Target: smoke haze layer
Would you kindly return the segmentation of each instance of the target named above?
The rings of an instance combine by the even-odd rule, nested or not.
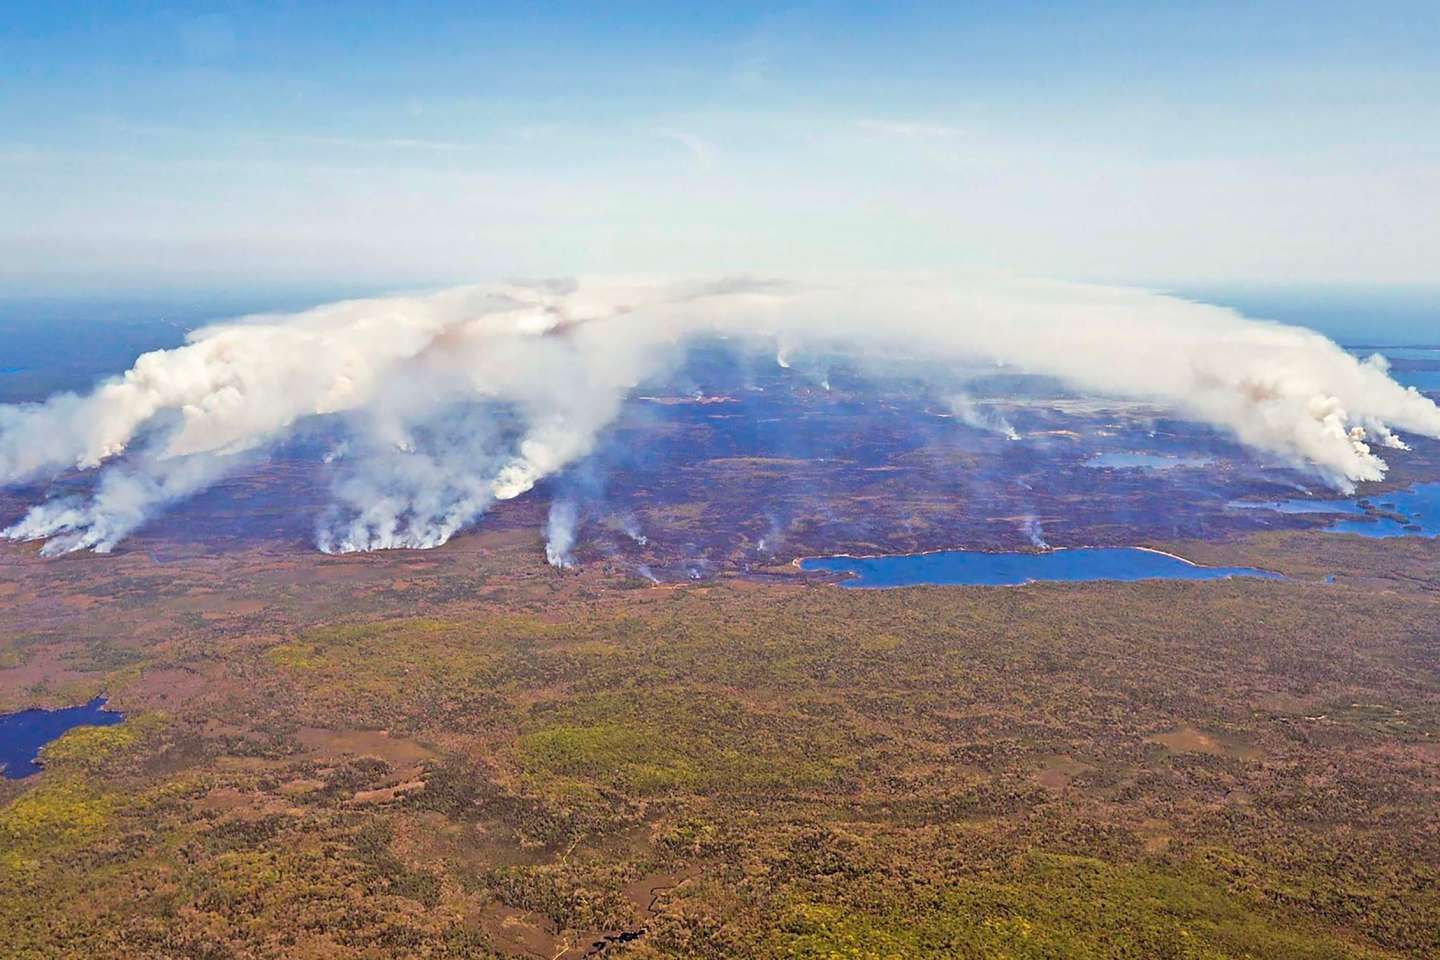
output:
[[[333,416],[346,426],[330,505],[316,527],[316,545],[329,552],[439,546],[497,501],[512,498],[590,453],[635,386],[663,371],[688,340],[716,335],[775,351],[783,364],[802,351],[840,352],[891,369],[907,355],[957,366],[980,363],[1056,377],[1083,391],[1160,403],[1183,416],[1227,430],[1244,443],[1311,470],[1342,491],[1383,476],[1387,467],[1375,447],[1404,448],[1393,429],[1440,437],[1440,411],[1430,399],[1391,380],[1382,362],[1360,362],[1327,339],[1304,329],[1248,319],[1230,310],[1138,290],[977,275],[945,278],[893,275],[795,281],[751,277],[679,280],[597,278],[463,287],[427,295],[344,301],[293,314],[257,316],[196,330],[181,347],[144,354],[129,370],[85,395],[61,394],[39,404],[0,407],[0,485],[32,481],[72,469],[101,471],[90,496],[39,503],[2,535],[16,540],[46,540],[45,551],[108,550],[167,504],[215,483],[250,451],[282,439],[307,417]],[[1001,431],[1008,426],[968,400],[951,398],[958,417]]]

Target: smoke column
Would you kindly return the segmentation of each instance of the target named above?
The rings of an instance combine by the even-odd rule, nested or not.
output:
[[[894,275],[786,280],[747,277],[700,280],[588,279],[469,286],[426,295],[345,301],[294,314],[257,316],[196,330],[183,347],[144,354],[129,370],[85,395],[63,394],[36,405],[0,406],[0,485],[34,481],[73,469],[102,471],[90,497],[39,504],[2,534],[14,540],[46,540],[45,551],[107,550],[166,505],[221,479],[244,454],[279,440],[306,417],[337,417],[349,433],[330,508],[320,520],[316,544],[332,551],[438,546],[480,517],[493,502],[522,495],[543,478],[588,455],[635,385],[662,370],[690,337],[717,335],[781,351],[798,342],[892,365],[907,354],[933,363],[999,363],[1101,395],[1145,400],[1226,430],[1244,443],[1305,467],[1342,492],[1385,475],[1379,448],[1404,449],[1394,429],[1440,438],[1440,410],[1429,398],[1393,382],[1382,362],[1360,361],[1310,330],[1247,319],[1233,311],[1138,290],[974,274],[955,277]]]
[[[547,542],[545,548],[547,562],[558,569],[567,569],[573,565],[572,551],[576,541],[576,530],[578,515],[575,503],[569,500],[557,500],[551,504],[547,520],[546,531]]]
[[[635,543],[640,546],[646,546],[649,541],[649,537],[642,533],[637,519],[632,514],[626,514],[621,520],[623,532]]]
[[[1039,549],[1049,549],[1049,545],[1043,535],[1043,527],[1039,519],[1031,513],[1022,518],[1021,528],[1031,545]]]
[[[969,426],[987,432],[1000,434],[1011,440],[1020,440],[1021,436],[1002,414],[989,407],[978,404],[968,395],[957,393],[946,398],[946,403],[954,417]]]

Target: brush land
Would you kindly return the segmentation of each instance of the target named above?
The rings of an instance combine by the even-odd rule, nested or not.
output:
[[[1293,580],[845,591],[792,576],[652,586],[623,563],[592,562],[565,576],[543,565],[534,527],[474,533],[439,551],[334,557],[270,545],[165,561],[147,550],[42,561],[28,545],[0,552],[0,709],[80,703],[103,691],[128,719],[117,727],[76,729],[45,748],[43,774],[0,784],[0,937],[14,958],[583,957],[1428,958],[1440,950],[1440,543],[1280,532],[1220,544],[1158,543],[1203,561],[1269,566]]]

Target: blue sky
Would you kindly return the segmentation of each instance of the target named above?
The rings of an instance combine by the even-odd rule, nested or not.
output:
[[[4,10],[0,57],[0,292],[407,286],[537,273],[996,267],[1032,274],[1157,284],[1434,284],[1440,257],[1440,4],[1428,3],[907,3],[706,4],[22,3]]]

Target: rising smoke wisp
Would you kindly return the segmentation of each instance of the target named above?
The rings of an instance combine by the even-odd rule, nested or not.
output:
[[[260,316],[196,330],[183,347],[144,354],[128,372],[83,395],[65,394],[35,405],[0,407],[0,484],[18,484],[74,468],[103,471],[90,497],[38,504],[2,535],[15,540],[45,539],[44,551],[108,550],[163,506],[217,481],[246,453],[282,438],[306,417],[342,417],[350,433],[330,507],[318,525],[317,544],[328,551],[437,546],[477,519],[494,501],[514,498],[590,452],[635,385],[655,374],[689,338],[710,334],[766,342],[784,359],[809,343],[862,358],[910,353],[934,361],[998,363],[1100,394],[1148,400],[1232,432],[1240,441],[1309,468],[1343,491],[1383,476],[1386,467],[1375,446],[1402,448],[1392,429],[1440,437],[1440,410],[1427,397],[1393,382],[1382,363],[1358,361],[1321,335],[1302,329],[1248,319],[1232,311],[1144,291],[988,276],[953,278],[895,276],[791,281],[751,278],[700,280],[587,279],[463,287],[429,295],[348,301],[287,315]]]
[[[574,501],[567,499],[557,499],[551,504],[547,519],[545,552],[547,561],[550,565],[558,569],[566,569],[573,566],[574,561],[572,553],[576,540],[578,520],[578,509]]]
[[[1003,415],[992,407],[980,404],[964,393],[954,393],[944,399],[951,415],[966,425],[986,432],[995,433],[1012,440],[1020,440],[1021,436]]]

